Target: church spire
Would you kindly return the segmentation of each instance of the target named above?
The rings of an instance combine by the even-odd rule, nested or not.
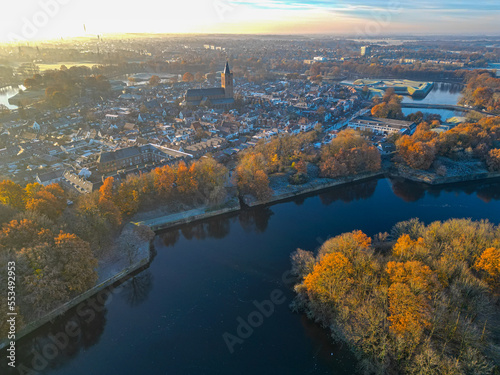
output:
[[[224,90],[225,94],[225,98],[233,98],[233,75],[230,70],[228,61],[227,63],[226,61],[225,69],[221,74],[221,85]]]

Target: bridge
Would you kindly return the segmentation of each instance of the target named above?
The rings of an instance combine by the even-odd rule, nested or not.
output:
[[[433,104],[417,103],[411,102],[413,103],[401,103],[401,108],[411,108],[434,109],[440,109],[458,111],[467,112],[474,111],[482,113],[486,115],[495,116],[495,114],[482,110],[476,110],[476,109],[463,106],[456,105],[438,104]]]

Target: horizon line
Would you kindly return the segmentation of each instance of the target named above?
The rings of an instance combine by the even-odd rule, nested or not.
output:
[[[90,39],[98,37],[138,36],[232,36],[240,36],[256,37],[260,36],[293,37],[341,37],[346,39],[361,40],[375,40],[393,38],[397,37],[401,38],[446,37],[452,37],[456,38],[463,37],[469,38],[474,37],[500,38],[500,32],[496,33],[434,33],[415,33],[411,32],[401,33],[388,33],[377,35],[357,35],[351,32],[341,33],[264,33],[253,32],[251,33],[225,32],[155,32],[115,32],[113,33],[102,33],[87,35],[83,35],[63,36],[55,38],[24,40],[0,41],[0,45],[7,45],[25,43],[39,43],[48,42],[69,41],[79,39]]]

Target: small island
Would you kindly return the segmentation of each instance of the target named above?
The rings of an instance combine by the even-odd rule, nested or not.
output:
[[[292,256],[293,273],[299,278],[295,288],[297,296],[293,304],[294,309],[306,312],[307,316],[329,329],[334,340],[348,344],[359,360],[360,374],[492,374],[499,370],[498,351],[500,309],[498,303],[500,288],[500,228],[486,221],[476,222],[464,219],[452,219],[445,222],[435,222],[426,226],[417,219],[395,224],[390,233],[380,233],[372,239],[359,230],[343,234],[325,241],[316,253],[298,249]]]

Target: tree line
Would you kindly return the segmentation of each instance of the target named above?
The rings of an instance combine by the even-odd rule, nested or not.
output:
[[[71,103],[72,98],[90,92],[95,97],[107,95],[111,89],[110,81],[104,75],[100,74],[93,75],[89,73],[90,69],[80,66],[75,66],[68,69],[64,65],[58,70],[50,70],[46,71],[42,74],[35,74],[30,78],[25,78],[24,85],[28,90],[39,89],[44,89],[46,102],[50,105],[59,108],[67,106]]]
[[[459,104],[466,105],[497,114],[500,114],[500,79],[493,76],[492,72],[484,71],[474,71],[466,76],[466,86]]]
[[[395,119],[401,120],[405,118],[404,113],[403,115],[401,104],[403,97],[396,94],[393,88],[387,89],[382,97],[375,97],[373,100],[374,106],[371,111],[371,114],[376,117],[382,118],[386,118]]]
[[[348,176],[370,171],[373,172],[380,170],[381,166],[381,159],[380,152],[372,145],[359,133],[351,129],[347,129],[339,133],[330,143],[322,148],[320,163],[320,171],[322,176],[332,178]]]
[[[241,153],[238,164],[235,169],[235,181],[241,195],[249,194],[259,199],[269,198],[272,194],[269,177],[274,174],[288,174],[288,183],[297,185],[305,183],[310,179],[309,166],[317,167],[321,177],[332,178],[344,177],[370,171],[378,171],[381,166],[381,159],[379,151],[374,147],[359,133],[351,129],[341,131],[328,145],[324,145],[319,149],[313,145],[319,141],[320,127],[307,133],[280,135],[269,140],[260,140],[256,147]]]
[[[98,260],[112,246],[122,230],[124,221],[141,210],[153,209],[161,205],[176,211],[204,204],[219,204],[226,198],[227,192],[225,185],[228,179],[228,170],[209,156],[188,165],[183,161],[173,166],[164,166],[138,176],[129,176],[122,183],[116,183],[112,177],[105,179],[100,189],[94,193],[76,196],[66,191],[58,184],[43,186],[37,183],[28,184],[24,187],[9,180],[0,181],[0,266],[5,269],[8,261],[16,261],[18,314],[18,330],[27,322],[32,321],[94,286],[98,276],[97,271]],[[124,240],[124,248],[137,237],[145,238],[151,235],[138,229]],[[0,312],[7,308],[6,294],[0,297]],[[0,337],[4,337],[9,326],[3,321],[0,325]],[[6,287],[5,274],[0,276],[0,283]]]
[[[269,174],[281,173],[292,170],[296,174],[300,173],[303,178],[307,179],[307,172],[306,163],[314,161],[316,157],[313,144],[317,140],[319,133],[317,129],[306,133],[302,133],[294,135],[288,134],[279,135],[268,140],[260,140],[254,148],[245,151],[240,154],[238,163],[235,169],[235,182],[241,195],[249,194],[259,199],[264,199],[268,198],[272,195],[272,191],[269,185]]]
[[[72,298],[94,286],[97,279],[97,259],[90,243],[72,231],[72,225],[66,224],[67,193],[57,184],[52,184],[45,187],[35,182],[24,187],[6,179],[0,183],[0,266],[6,269],[6,263],[14,260],[16,264],[17,324],[18,330],[22,328],[23,324],[39,317]],[[6,293],[0,296],[0,310],[7,315]],[[5,337],[8,328],[4,321],[0,325],[0,337]],[[6,276],[2,273],[0,280],[2,287],[6,290]]]
[[[488,117],[480,120],[476,123],[462,123],[447,131],[441,133],[433,132],[432,128],[438,126],[440,122],[434,122],[430,124],[425,122],[420,124],[413,135],[403,135],[395,142],[398,154],[411,168],[425,170],[430,169],[438,156],[447,157],[456,160],[464,160],[477,159],[485,162],[490,171],[495,172],[500,171],[499,149],[500,131],[500,117]]]

